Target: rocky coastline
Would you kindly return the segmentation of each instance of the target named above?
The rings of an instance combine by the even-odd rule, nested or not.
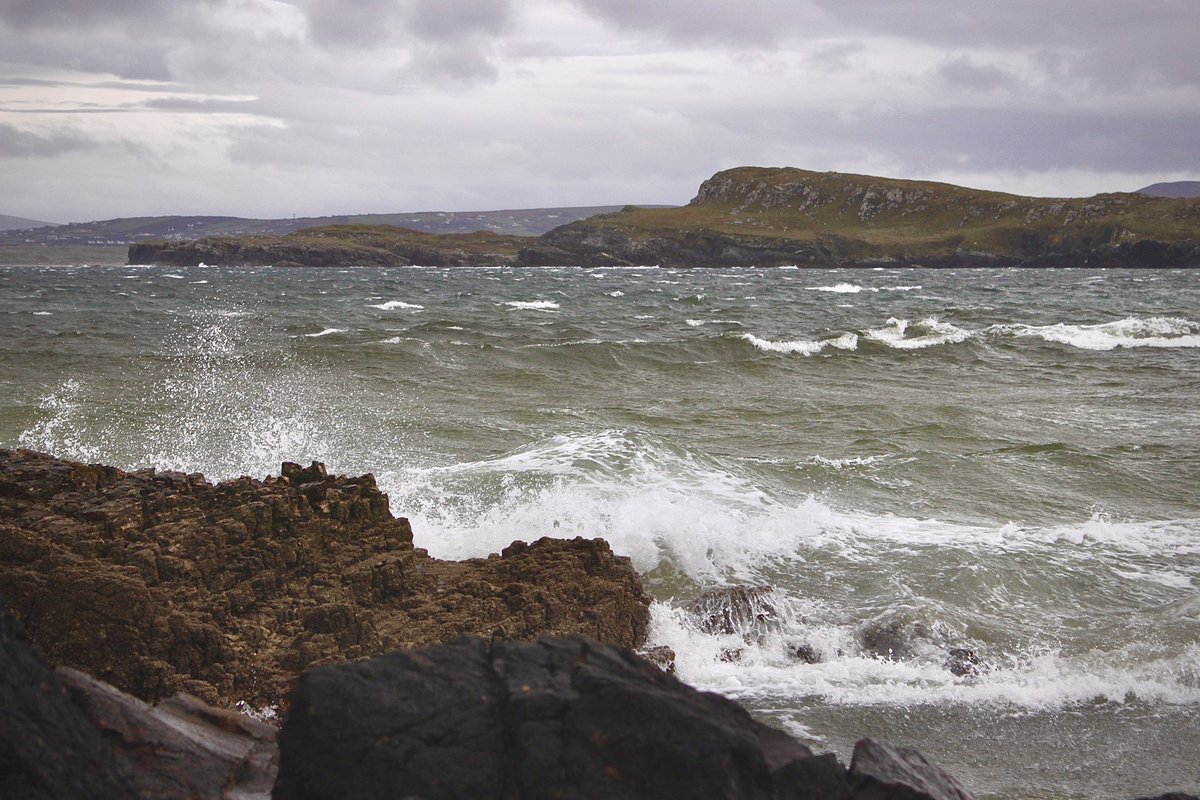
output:
[[[280,476],[210,483],[201,475],[82,464],[24,450],[0,449],[0,785],[3,798],[205,798],[239,800],[342,798],[761,798],[765,800],[969,800],[970,790],[915,750],[870,739],[859,741],[849,766],[757,721],[732,700],[695,690],[668,673],[669,652],[641,656],[649,625],[649,598],[635,569],[600,539],[516,541],[497,555],[460,562],[439,561],[415,546],[408,521],[394,516],[372,476],[333,477],[320,465],[284,464]],[[738,589],[698,598],[689,608],[702,630],[747,631],[771,621],[761,590]],[[1160,800],[1196,800],[1176,793]]]
[[[441,236],[386,226],[335,226],[308,229],[277,237],[211,237],[193,241],[141,242],[130,247],[129,263],[192,266],[199,264],[299,266],[552,266],[773,267],[789,265],[823,268],[919,267],[934,268],[1011,267],[1200,268],[1200,200],[1117,193],[1070,199],[1024,197],[936,183],[794,169],[747,167],[723,171],[704,181],[689,205],[676,208],[627,208],[564,224],[537,237],[500,236],[486,232]]]

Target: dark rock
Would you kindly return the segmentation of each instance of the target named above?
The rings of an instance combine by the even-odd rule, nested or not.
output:
[[[972,795],[954,778],[915,750],[869,739],[856,742],[849,773],[855,800],[972,800]]]
[[[974,651],[966,648],[951,648],[944,663],[944,667],[954,675],[961,677],[977,675],[983,661],[976,655]]]
[[[156,701],[182,691],[227,708],[242,700],[256,707],[284,705],[298,674],[310,665],[372,656],[401,647],[427,645],[467,633],[502,639],[532,639],[541,635],[580,633],[629,648],[643,645],[649,623],[649,599],[629,559],[615,556],[604,540],[543,540],[506,549],[503,557],[444,563],[413,547],[409,521],[393,517],[373,477],[329,476],[322,465],[285,464],[282,476],[256,480],[245,477],[213,485],[197,474],[121,470],[66,461],[27,451],[0,449],[0,590],[46,660],[82,670],[142,699]]]
[[[767,633],[778,628],[780,624],[779,613],[769,599],[773,591],[770,587],[756,587],[734,586],[707,591],[687,604],[685,609],[699,630],[706,633],[720,635],[738,634],[750,641],[759,640]]]
[[[73,703],[59,678],[50,671],[29,645],[19,624],[0,603],[0,767],[0,797],[28,800],[122,800],[135,796],[132,782],[114,761],[111,750],[100,733]]]
[[[536,643],[493,642],[471,637],[422,650],[393,653],[361,663],[315,668],[302,676],[280,737],[281,767],[274,800],[398,798],[553,798],[773,798],[772,769],[800,769],[789,765],[812,754],[804,745],[753,720],[740,706],[716,695],[696,691],[629,652],[598,644],[583,637],[545,638]]]
[[[792,760],[774,771],[773,776],[776,792],[773,800],[851,800],[852,796],[846,769],[832,753]]]
[[[1139,798],[1136,800],[1200,800],[1200,797],[1190,794],[1175,792],[1165,794],[1154,797],[1149,797]]]
[[[125,769],[138,796],[149,798],[188,798],[192,800],[268,800],[279,767],[275,728],[235,712],[212,708],[187,695],[176,695],[153,707],[77,671],[64,668],[59,673],[75,701],[111,746],[114,760]]]

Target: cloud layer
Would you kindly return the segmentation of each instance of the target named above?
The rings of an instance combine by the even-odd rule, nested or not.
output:
[[[226,213],[258,216],[641,202],[681,203],[712,171],[741,164],[784,165],[943,180],[1011,191],[1057,195],[1131,189],[1158,180],[1196,178],[1200,157],[1200,60],[1194,54],[1200,4],[1173,0],[1062,0],[1058,1],[762,0],[749,5],[707,0],[372,0],[349,4],[335,0],[0,0],[0,171],[5,175],[5,213],[62,220],[163,213]]]

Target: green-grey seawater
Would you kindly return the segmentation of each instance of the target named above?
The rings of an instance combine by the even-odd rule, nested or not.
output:
[[[419,545],[442,557],[486,556],[516,538],[603,536],[642,570],[656,599],[653,639],[674,647],[682,679],[736,698],[814,745],[847,756],[855,738],[868,734],[917,747],[984,798],[1124,798],[1200,786],[1200,274],[1180,271],[491,269],[308,270],[0,267],[0,444],[118,466],[199,470],[214,478],[277,473],[280,461],[322,460],[337,473],[375,472],[398,514],[411,518]],[[770,585],[777,620],[753,641],[697,633],[677,607],[702,590],[732,584]],[[900,643],[890,659],[864,646],[870,628],[894,629]],[[948,653],[968,648],[980,663],[963,675],[949,669]],[[819,663],[794,658],[802,645]]]

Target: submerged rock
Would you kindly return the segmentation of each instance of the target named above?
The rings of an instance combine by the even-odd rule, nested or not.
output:
[[[695,625],[701,632],[717,635],[739,635],[750,641],[761,640],[767,633],[778,630],[780,625],[779,612],[769,599],[773,591],[771,587],[762,586],[758,587],[735,586],[716,589],[703,593],[684,607]]]
[[[500,639],[529,639],[546,634],[583,633],[626,648],[643,645],[649,623],[649,598],[629,560],[615,555],[603,539],[545,540],[511,545],[499,558],[442,562],[413,547],[409,522],[393,517],[372,476],[329,476],[322,465],[284,464],[283,475],[259,481],[246,477],[211,485],[202,475],[150,470],[129,473],[110,467],[81,464],[27,451],[0,449],[0,590],[42,654],[52,662],[80,669],[148,701],[184,691],[216,705],[283,706],[298,674],[312,664],[370,657],[400,647],[425,645],[469,633]]]

